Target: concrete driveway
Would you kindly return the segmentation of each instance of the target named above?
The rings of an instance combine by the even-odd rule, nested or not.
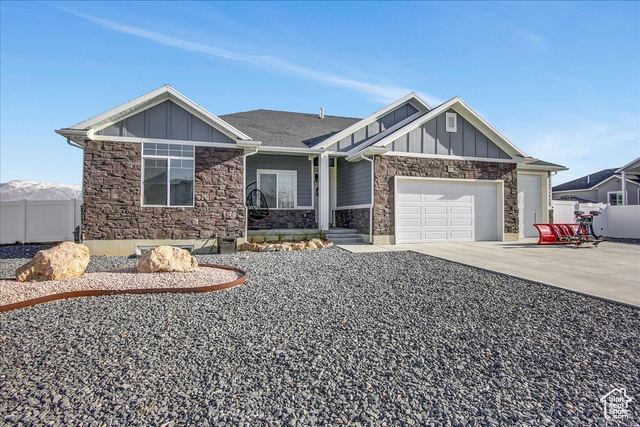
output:
[[[409,250],[433,256],[562,288],[634,306],[640,307],[640,245],[635,245],[604,242],[597,247],[586,245],[577,248],[573,245],[536,245],[537,239],[526,239],[516,242],[472,242],[384,245],[344,245],[339,247],[354,252],[389,251],[402,251]]]

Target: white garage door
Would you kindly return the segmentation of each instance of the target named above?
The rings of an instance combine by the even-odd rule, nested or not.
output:
[[[520,237],[538,237],[537,229],[532,225],[535,223],[540,223],[544,221],[542,209],[542,178],[540,175],[518,174],[518,197],[519,219],[519,227]]]
[[[498,196],[499,184],[494,182],[482,182],[442,181],[398,178],[396,190],[396,243],[412,243],[438,241],[466,241],[499,240],[499,231]]]

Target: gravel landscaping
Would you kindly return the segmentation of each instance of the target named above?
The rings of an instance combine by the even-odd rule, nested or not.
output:
[[[245,285],[215,293],[125,295],[76,298],[0,314],[0,424],[11,425],[359,425],[467,425],[471,426],[526,425],[606,425],[599,398],[615,387],[625,387],[632,400],[625,424],[634,425],[640,420],[640,310],[410,252],[352,254],[335,247],[312,251],[197,256],[199,263],[234,265],[248,272]],[[0,247],[0,277],[6,277],[35,253],[31,247]],[[138,259],[123,257],[92,257],[88,272],[135,266]]]

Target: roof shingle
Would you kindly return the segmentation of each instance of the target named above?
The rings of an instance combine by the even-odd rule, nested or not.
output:
[[[255,140],[262,141],[263,146],[270,146],[300,148],[307,148],[312,147],[334,134],[361,120],[362,119],[327,115],[321,120],[317,114],[298,113],[260,109],[218,116],[224,121],[241,130]]]

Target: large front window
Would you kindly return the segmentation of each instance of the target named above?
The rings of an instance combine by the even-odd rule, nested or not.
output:
[[[296,180],[297,176],[296,171],[285,171],[263,170],[257,170],[257,181],[258,189],[264,194],[268,207],[274,209],[294,209],[296,206]]]
[[[149,206],[193,206],[194,194],[194,147],[189,145],[154,143],[143,143],[143,177],[142,204]]]

